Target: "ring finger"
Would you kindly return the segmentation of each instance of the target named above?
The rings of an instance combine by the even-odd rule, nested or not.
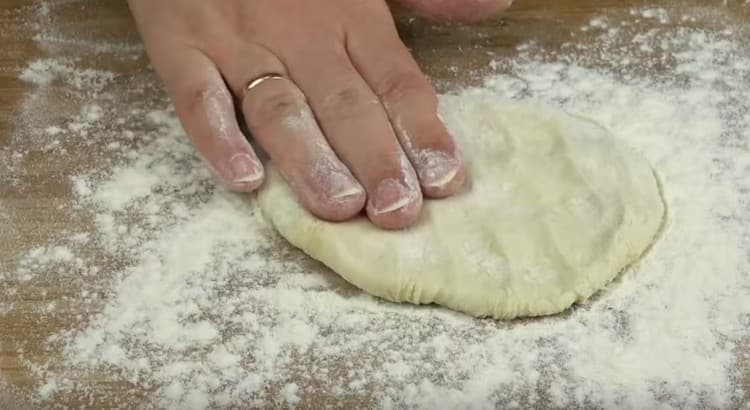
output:
[[[322,218],[335,221],[348,219],[362,210],[366,197],[364,189],[337,156],[328,144],[315,119],[303,93],[289,78],[285,67],[272,53],[259,46],[254,46],[241,52],[241,57],[235,56],[226,65],[225,75],[232,89],[241,101],[242,112],[252,135],[268,153],[272,160],[306,207],[313,213]]]

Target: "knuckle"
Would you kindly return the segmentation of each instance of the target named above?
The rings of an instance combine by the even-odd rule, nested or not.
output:
[[[323,101],[323,116],[328,117],[334,116],[340,119],[356,116],[371,106],[373,101],[376,101],[374,96],[355,86],[344,86],[330,93]]]
[[[248,116],[248,120],[252,126],[260,128],[270,126],[276,126],[291,116],[298,115],[303,108],[302,102],[298,96],[286,89],[269,91],[258,97],[256,102],[250,104]]]
[[[399,102],[407,100],[419,99],[421,101],[436,102],[436,95],[432,90],[425,78],[421,73],[410,71],[400,71],[387,74],[381,80],[377,87],[379,96],[383,101],[392,102]]]
[[[223,103],[229,103],[231,98],[226,90],[219,86],[212,84],[202,84],[185,88],[189,91],[185,95],[185,103],[186,103],[190,113],[204,112],[206,108],[206,104],[210,101],[217,100]]]

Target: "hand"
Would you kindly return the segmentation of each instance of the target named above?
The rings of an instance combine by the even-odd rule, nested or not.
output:
[[[261,186],[265,170],[240,129],[237,114],[243,118],[252,135],[265,150],[306,207],[320,218],[336,221],[351,218],[364,208],[375,225],[392,230],[410,225],[418,219],[423,197],[441,198],[459,191],[466,177],[457,147],[437,115],[437,95],[399,38],[385,0],[336,0],[314,1],[292,0],[132,0],[128,1],[154,67],[163,80],[185,130],[208,165],[232,191],[250,192]],[[509,4],[509,0],[403,0],[431,17],[472,19]],[[284,77],[262,81],[249,89],[247,85],[270,72]]]

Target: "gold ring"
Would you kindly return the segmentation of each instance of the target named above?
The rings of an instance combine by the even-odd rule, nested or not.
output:
[[[245,88],[245,92],[246,92],[258,86],[264,82],[268,80],[272,80],[285,79],[283,75],[276,73],[266,73],[248,82]]]

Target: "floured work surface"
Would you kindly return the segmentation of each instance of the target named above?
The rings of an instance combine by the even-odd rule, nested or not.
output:
[[[217,187],[193,153],[147,65],[124,6],[118,2],[60,2],[55,5],[8,3],[0,15],[4,27],[0,103],[0,282],[0,373],[21,395],[51,405],[195,407],[255,404],[260,407],[319,406],[506,407],[655,406],[658,402],[675,407],[736,407],[747,401],[750,271],[749,100],[750,56],[747,31],[748,8],[741,2],[656,2],[647,8],[625,1],[528,1],[519,2],[505,17],[474,27],[431,26],[404,17],[401,33],[442,91],[466,96],[476,91],[460,87],[479,86],[501,98],[538,101],[595,119],[650,160],[663,182],[669,213],[663,236],[645,259],[592,300],[561,316],[508,323],[474,319],[439,308],[393,305],[362,294],[279,239],[263,221],[249,198],[231,195]]]

